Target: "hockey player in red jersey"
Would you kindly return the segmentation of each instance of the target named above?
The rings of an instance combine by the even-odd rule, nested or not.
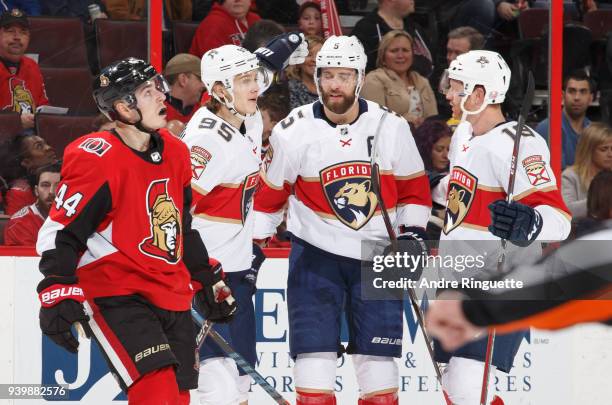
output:
[[[403,321],[401,300],[367,300],[361,292],[361,243],[366,240],[389,241],[371,180],[370,155],[374,134],[379,133],[378,149],[382,195],[393,225],[403,239],[422,239],[431,204],[428,181],[407,121],[376,104],[359,97],[365,73],[366,57],[361,44],[356,37],[330,36],[317,54],[315,78],[320,100],[297,108],[273,128],[263,174],[264,181],[255,198],[255,238],[262,239],[272,236],[283,217],[284,208],[288,200],[288,230],[292,235],[288,282],[289,339],[291,354],[295,359],[294,378],[298,405],[331,405],[337,403],[334,395],[337,355],[345,349],[340,346],[340,321],[343,309],[347,314],[349,342],[346,352],[352,356],[360,391],[359,405],[390,405],[398,403],[398,368],[394,358],[401,356]]]
[[[201,61],[202,76],[208,92],[212,97],[208,104],[196,112],[181,135],[190,150],[192,169],[191,181],[194,197],[194,212],[193,228],[199,232],[211,255],[222,263],[227,281],[238,304],[238,309],[232,322],[225,325],[215,325],[215,329],[254,367],[256,360],[255,314],[252,301],[258,270],[264,259],[262,250],[252,243],[254,218],[252,207],[254,193],[258,184],[261,155],[263,121],[257,107],[257,96],[269,86],[273,70],[279,70],[287,63],[302,63],[308,52],[303,37],[294,32],[278,36],[254,54],[236,45],[225,45],[206,52]],[[247,403],[251,379],[213,343],[205,340],[200,355],[200,374],[198,386],[198,405],[230,405]]]
[[[100,110],[116,124],[115,129],[85,135],[66,147],[60,182],[51,211],[39,234],[36,250],[41,254],[40,269],[45,278],[37,286],[41,303],[40,326],[44,334],[69,351],[76,352],[79,344],[71,330],[73,323],[79,322],[104,352],[109,366],[128,398],[129,404],[170,405],[189,403],[189,390],[197,387],[197,360],[195,356],[195,335],[190,310],[193,297],[208,317],[216,322],[230,321],[236,309],[235,302],[216,300],[224,286],[221,266],[210,259],[198,233],[191,228],[191,171],[188,151],[184,144],[166,130],[165,105],[167,84],[151,65],[141,60],[129,58],[104,68],[94,82],[94,98]]]
[[[441,184],[447,197],[445,218],[441,241],[489,240],[498,242],[501,238],[511,242],[509,246],[525,247],[537,240],[564,240],[569,234],[571,217],[562,199],[553,173],[550,167],[550,155],[545,141],[526,125],[521,134],[512,202],[506,202],[512,154],[517,123],[506,121],[501,108],[509,85],[511,72],[503,58],[499,54],[489,51],[471,51],[456,58],[449,67],[449,88],[446,95],[456,117],[463,117],[452,138],[449,154],[451,174]],[[454,405],[471,405],[479,403],[486,348],[486,338],[465,346],[452,353],[436,350],[437,360],[449,363],[442,377],[442,385]],[[509,373],[524,332],[496,336],[493,354],[489,393],[493,392],[495,368]],[[492,403],[500,404],[504,402],[496,396]]]

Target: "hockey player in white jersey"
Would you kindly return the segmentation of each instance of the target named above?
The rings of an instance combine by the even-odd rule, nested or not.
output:
[[[192,170],[193,210],[193,226],[209,244],[209,254],[223,264],[227,284],[237,291],[233,294],[238,306],[233,323],[215,325],[215,329],[254,367],[256,358],[255,321],[252,299],[259,267],[265,258],[261,249],[253,244],[253,224],[252,203],[259,176],[263,123],[257,107],[257,97],[269,86],[273,70],[280,70],[287,63],[302,63],[307,53],[307,47],[301,35],[290,33],[275,38],[266,47],[258,49],[255,54],[235,45],[226,45],[206,52],[201,60],[202,79],[211,98],[208,104],[197,111],[184,130],[182,136],[190,151]],[[226,357],[214,343],[206,339],[200,354],[200,368],[196,403],[204,405],[226,405],[247,404],[251,378],[238,369],[234,361]]]
[[[340,321],[343,308],[347,313],[349,342],[346,352],[352,355],[360,391],[359,405],[389,405],[398,403],[398,369],[394,357],[400,357],[403,319],[401,301],[367,300],[362,297],[360,272],[361,242],[365,240],[389,240],[371,183],[370,149],[375,133],[380,133],[377,150],[383,199],[395,227],[408,239],[422,238],[429,215],[431,203],[427,178],[407,121],[378,105],[358,97],[365,75],[366,57],[361,44],[355,37],[330,36],[317,54],[315,80],[320,100],[297,108],[273,128],[262,177],[264,181],[255,198],[256,223],[255,236],[260,239],[270,238],[283,218],[284,208],[288,200],[287,228],[292,235],[288,282],[289,337],[291,354],[295,359],[294,380],[298,405],[335,405],[336,362],[338,354],[344,350],[340,343]],[[383,114],[387,115],[382,128],[376,131]]]
[[[537,240],[563,240],[569,235],[571,218],[560,194],[550,163],[550,155],[545,141],[526,125],[522,131],[512,203],[506,202],[509,174],[517,122],[507,122],[500,108],[508,88],[511,73],[506,63],[499,54],[489,51],[471,51],[458,57],[449,67],[450,86],[446,95],[455,115],[464,117],[454,133],[449,154],[450,164],[445,220],[441,240],[507,240],[515,245],[525,247]],[[449,364],[442,378],[442,385],[454,405],[474,405],[480,401],[486,344],[486,338],[465,346],[452,353],[447,353],[437,348],[436,355],[438,360]],[[494,345],[492,370],[509,371],[524,334],[519,333],[497,336]],[[498,405],[504,402],[497,395],[491,403]],[[492,375],[488,392],[494,392]]]

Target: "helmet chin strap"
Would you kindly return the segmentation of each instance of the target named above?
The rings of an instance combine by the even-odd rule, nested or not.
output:
[[[481,113],[488,106],[487,102],[483,100],[482,104],[478,109],[474,111],[470,111],[465,108],[465,104],[469,95],[465,94],[462,98],[461,103],[460,101],[460,106],[462,113],[461,119],[460,122],[463,122],[467,120],[467,116],[469,115],[473,115]]]
[[[241,114],[235,107],[233,101],[231,102],[225,99],[225,97],[220,97],[215,93],[213,91],[213,97],[222,104],[236,117],[243,121],[245,121],[249,117],[255,116],[256,112],[249,114]],[[229,93],[230,97],[234,100],[233,92],[229,89],[225,88],[225,90]]]
[[[142,132],[148,133],[150,134],[154,132],[155,132],[155,130],[146,128],[142,123],[143,117],[142,119],[142,114],[139,108],[134,106],[134,110],[138,113],[139,118],[137,122],[136,123],[130,122],[124,119],[122,119],[117,113],[117,120],[127,125],[130,125],[135,127]]]

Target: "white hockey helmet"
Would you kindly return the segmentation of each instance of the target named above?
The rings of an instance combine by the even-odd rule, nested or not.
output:
[[[363,83],[367,61],[363,46],[356,36],[330,36],[324,43],[316,56],[316,65],[314,79],[321,102],[322,102],[321,92],[319,82],[320,73],[322,68],[335,67],[351,68],[357,70],[357,85],[355,91],[355,96],[358,97]]]
[[[461,109],[466,114],[475,114],[479,113],[490,104],[498,104],[502,103],[508,90],[511,76],[511,71],[504,59],[497,52],[482,50],[474,50],[460,55],[450,63],[448,74],[448,78],[463,82],[463,89],[465,96],[461,103]],[[464,108],[465,101],[477,85],[483,86],[485,90],[485,100],[481,107],[476,111],[466,111]]]
[[[234,45],[224,45],[208,51],[203,55],[201,62],[201,78],[209,94],[223,104],[234,114],[243,119],[247,117],[239,113],[235,108],[234,104],[233,81],[236,76],[254,70],[258,70],[258,79],[260,89],[268,88],[270,79],[266,70],[262,68],[256,55],[241,47]],[[215,83],[220,81],[231,97],[231,101],[220,97],[212,91]]]

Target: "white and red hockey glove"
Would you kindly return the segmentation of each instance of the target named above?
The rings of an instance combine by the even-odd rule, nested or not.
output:
[[[79,343],[73,334],[71,330],[72,325],[76,323],[86,325],[89,319],[82,304],[85,299],[82,289],[76,284],[52,284],[45,288],[45,280],[39,284],[38,290],[41,306],[39,317],[41,331],[57,344],[70,352],[75,353],[78,351]]]
[[[207,320],[217,323],[227,323],[231,321],[237,309],[237,304],[232,294],[231,290],[224,282],[225,276],[220,263],[214,259],[209,259],[210,266],[210,270],[205,270],[192,273],[192,285],[196,291],[193,300],[193,304],[195,309],[202,313]]]

